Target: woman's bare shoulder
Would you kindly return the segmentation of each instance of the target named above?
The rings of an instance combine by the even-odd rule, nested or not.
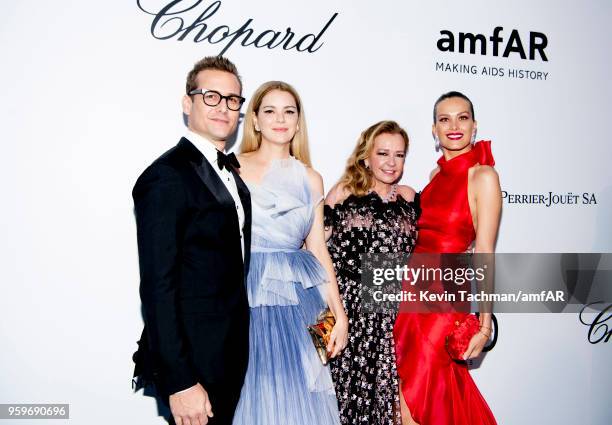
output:
[[[398,185],[397,190],[399,195],[401,195],[405,200],[410,202],[413,201],[415,196],[416,192],[412,187],[405,185]]]
[[[325,202],[328,205],[332,207],[337,204],[342,203],[345,199],[349,197],[351,193],[345,184],[341,182],[338,182],[331,188],[326,197]]]
[[[431,171],[429,177],[430,181],[439,173],[440,169],[440,168],[438,165],[436,168]]]
[[[495,186],[499,186],[499,176],[497,172],[494,167],[487,165],[482,165],[478,164],[470,169],[470,177],[473,183],[479,186],[487,186],[491,185]]]

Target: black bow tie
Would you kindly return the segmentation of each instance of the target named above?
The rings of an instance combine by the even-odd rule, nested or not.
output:
[[[240,165],[234,153],[231,153],[227,155],[217,150],[217,164],[220,170],[226,168],[229,172],[232,168],[240,168]]]

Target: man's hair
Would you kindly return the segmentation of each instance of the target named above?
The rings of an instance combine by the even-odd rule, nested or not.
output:
[[[186,94],[189,94],[193,90],[198,88],[196,79],[199,72],[206,70],[215,70],[227,72],[233,74],[238,80],[240,87],[240,91],[242,91],[242,82],[236,66],[228,59],[222,56],[208,56],[196,62],[190,72],[188,73],[186,81]]]

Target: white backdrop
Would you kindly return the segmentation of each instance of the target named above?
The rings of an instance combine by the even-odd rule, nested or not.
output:
[[[2,147],[0,181],[2,191],[0,261],[2,275],[0,303],[0,403],[70,403],[71,424],[163,423],[156,415],[153,399],[131,392],[132,355],[141,330],[138,266],[131,189],[143,167],[176,143],[184,131],[180,105],[186,73],[198,58],[218,53],[226,43],[193,42],[198,28],[181,40],[156,40],[149,31],[154,17],[137,8],[136,0],[103,2],[64,0],[51,2],[26,0],[4,3],[0,37],[2,50],[0,114]],[[612,176],[609,120],[611,45],[607,27],[612,14],[612,4],[605,0],[574,1],[557,0],[498,2],[410,2],[350,0],[297,2],[224,0],[207,22],[211,29],[225,24],[234,32],[250,18],[254,36],[268,29],[283,32],[290,26],[297,38],[309,33],[317,34],[335,13],[339,14],[317,41],[323,46],[314,53],[233,45],[225,53],[241,70],[246,98],[264,81],[278,78],[294,84],[303,97],[310,132],[313,161],[329,188],[338,177],[360,131],[380,119],[394,119],[406,128],[412,140],[403,181],[421,190],[437,158],[430,133],[432,103],[443,92],[460,89],[474,100],[480,138],[491,139],[503,190],[511,194],[581,194],[578,205],[524,205],[505,202],[498,247],[499,252],[612,252]],[[611,343],[590,344],[576,314],[506,315],[500,318],[503,332],[498,345],[472,373],[501,424],[606,424],[612,421],[609,405]],[[442,30],[491,36],[495,27],[502,26],[503,47],[515,28],[527,50],[531,30],[547,35],[546,60],[494,56],[489,41],[486,55],[439,51],[436,45]],[[176,16],[191,24],[213,1],[184,0],[175,9],[195,8]],[[478,74],[436,70],[436,62],[477,66]],[[547,73],[547,80],[509,78],[509,68]],[[158,11],[171,0],[142,0],[144,10]],[[483,66],[505,69],[504,77],[479,74]],[[582,194],[595,195],[597,204],[582,204]],[[176,19],[158,33],[172,34]]]

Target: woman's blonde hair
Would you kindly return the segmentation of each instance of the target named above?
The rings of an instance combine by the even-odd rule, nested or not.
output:
[[[290,84],[280,81],[270,81],[261,85],[254,93],[248,106],[244,122],[244,126],[240,152],[244,153],[256,151],[261,146],[261,133],[255,130],[254,117],[258,113],[263,99],[265,95],[274,90],[280,90],[291,94],[295,100],[298,113],[298,130],[294,136],[290,144],[290,154],[307,166],[311,166],[308,144],[308,137],[305,116],[301,100],[297,92]]]
[[[400,134],[405,143],[404,154],[408,151],[409,139],[405,130],[394,121],[380,121],[363,131],[358,139],[357,144],[347,162],[347,165],[343,175],[340,180],[340,185],[356,196],[364,196],[374,185],[373,176],[371,172],[365,165],[365,160],[372,154],[375,138],[382,134]]]

